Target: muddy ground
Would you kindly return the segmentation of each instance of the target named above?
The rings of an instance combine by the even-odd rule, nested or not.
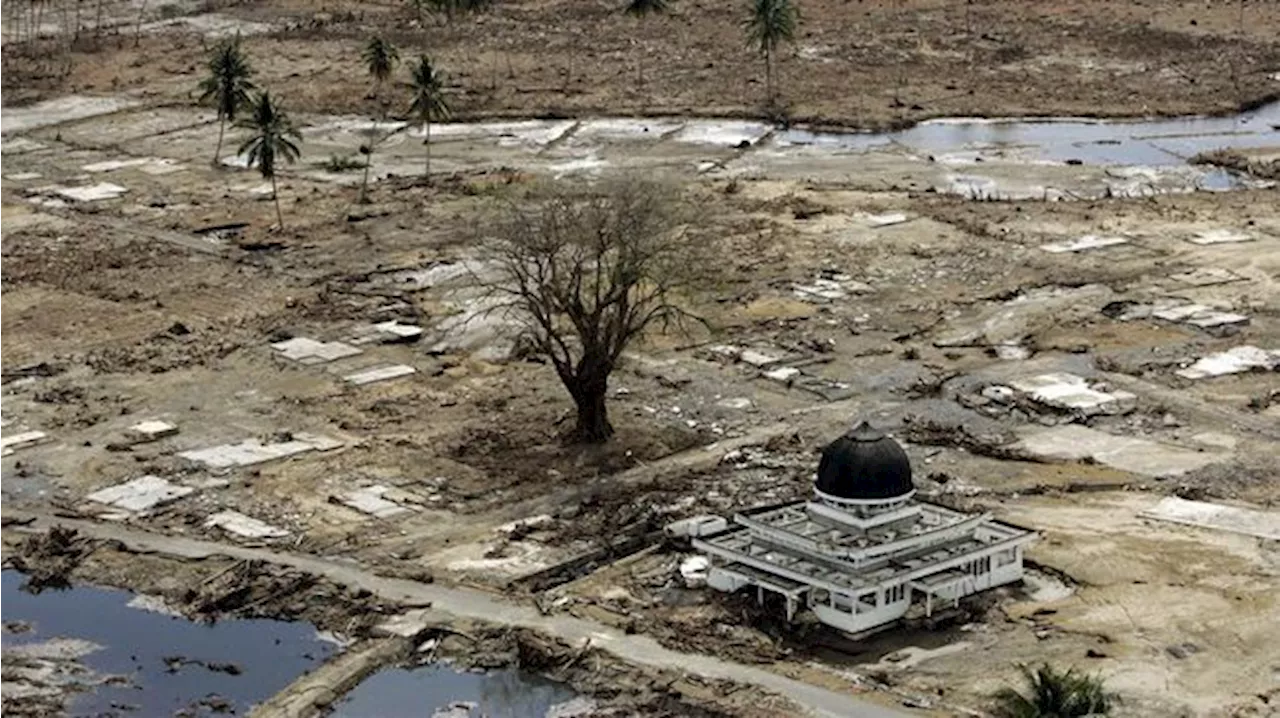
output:
[[[657,638],[669,646],[727,656],[832,688],[949,712],[983,709],[991,691],[1016,679],[1016,663],[1046,660],[1103,674],[1130,715],[1263,716],[1275,702],[1277,553],[1274,540],[1153,520],[1142,515],[1169,495],[1275,512],[1279,413],[1275,370],[1193,379],[1178,374],[1203,356],[1242,346],[1279,350],[1280,196],[1266,181],[1280,150],[1256,119],[1227,192],[1187,192],[1205,177],[1189,164],[1131,167],[1029,159],[1018,150],[964,147],[958,160],[894,146],[789,154],[772,127],[656,120],[625,125],[591,115],[755,115],[762,90],[727,3],[680,3],[671,17],[632,21],[605,4],[508,3],[481,17],[412,29],[399,7],[294,3],[210,5],[220,18],[279,26],[244,38],[267,87],[278,88],[305,131],[304,159],[282,173],[283,232],[260,176],[238,167],[209,168],[217,134],[212,115],[187,103],[208,38],[184,28],[147,27],[135,46],[122,10],[118,34],[78,40],[67,76],[43,77],[6,43],[3,236],[4,436],[35,429],[47,435],[2,459],[7,505],[133,523],[151,530],[351,559],[388,575],[473,585]],[[938,115],[1121,115],[1227,111],[1277,91],[1279,6],[1248,2],[1242,38],[1236,3],[808,3],[801,37],[780,62],[793,117],[870,127]],[[877,422],[906,444],[923,496],[1037,529],[1028,583],[994,592],[939,626],[914,626],[856,645],[811,627],[784,627],[748,602],[685,586],[677,568],[686,551],[657,535],[669,520],[806,496],[818,450],[858,417]],[[611,380],[610,410],[619,435],[606,447],[562,446],[572,405],[549,367],[516,354],[498,326],[458,320],[475,311],[473,226],[538,180],[574,181],[625,171],[663,173],[684,186],[718,261],[691,301],[711,329],[645,337]],[[421,179],[422,138],[404,130],[386,137],[375,156],[371,204],[356,204],[358,173],[326,170],[328,158],[354,156],[370,106],[357,49],[379,27],[394,35],[407,58],[428,46],[453,78],[459,115],[570,115],[570,120],[433,134],[434,183]],[[1087,416],[993,398],[992,387],[1048,372],[1074,372],[1105,390],[1134,393],[1131,409]],[[71,576],[180,597],[226,566],[172,564],[97,548]],[[292,598],[266,602],[274,615],[337,624],[386,608],[294,577],[229,573],[226,589],[266,581]],[[368,323],[392,320],[425,328],[418,342],[361,344],[362,354],[312,366],[287,359],[270,345],[294,337],[351,342]],[[285,442],[310,432],[339,445],[247,467],[210,468],[178,454],[246,439]],[[150,473],[195,491],[136,515],[86,499],[90,493]],[[1129,452],[1057,460],[1025,442],[1065,427],[1143,442]],[[1124,312],[1170,300],[1247,316],[1229,333]],[[773,381],[715,348],[726,344],[772,352],[813,380],[809,387]],[[401,512],[378,519],[341,503],[346,492],[378,484]],[[207,523],[226,509],[260,520],[288,535],[246,538]],[[78,115],[92,100],[20,113],[19,102],[105,93],[114,105]],[[354,387],[343,376],[394,363],[414,368],[412,376]],[[178,434],[140,443],[128,428],[150,418],[173,423]],[[1092,234],[1125,242],[1071,253],[1045,249]],[[993,202],[954,190],[972,174],[994,179]],[[117,183],[123,194],[79,201],[58,192]],[[600,667],[599,685],[628,681],[625,669]],[[493,637],[494,655],[515,649],[506,635]],[[547,54],[580,38],[590,50]]]

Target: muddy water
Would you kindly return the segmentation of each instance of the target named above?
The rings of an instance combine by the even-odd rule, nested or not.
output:
[[[88,716],[118,713],[134,716],[168,716],[213,693],[230,702],[237,714],[244,715],[252,704],[261,702],[337,651],[336,645],[321,640],[311,624],[261,620],[228,620],[206,625],[128,605],[135,596],[125,591],[87,587],[30,594],[19,589],[25,577],[10,569],[0,574],[4,623],[20,621],[32,624],[32,631],[3,634],[4,649],[61,638],[81,639],[102,647],[79,660],[98,674],[125,676],[132,685],[103,685],[77,696],[70,705],[69,715]],[[166,661],[170,656],[187,659],[180,667]],[[112,705],[138,706],[136,710],[124,712]],[[227,663],[239,670],[238,674],[227,673]]]
[[[367,679],[334,707],[332,715],[341,718],[366,718],[373,715],[382,718],[421,718],[428,716],[507,718],[541,718],[563,712],[553,710],[553,706],[562,706],[575,697],[574,692],[563,685],[515,671],[505,670],[486,673],[460,672],[444,666],[426,666],[412,669],[395,668],[383,670]]]
[[[1226,147],[1241,148],[1280,147],[1280,101],[1246,113],[1225,117],[1189,117],[1140,121],[1069,119],[1020,120],[946,119],[927,121],[895,133],[828,133],[795,129],[777,133],[772,140],[777,147],[809,146],[837,150],[866,150],[897,145],[922,154],[945,157],[952,153],[1004,153],[1013,158],[1049,162],[1079,161],[1084,164],[1132,166],[1166,166],[1182,164],[1198,153]]]

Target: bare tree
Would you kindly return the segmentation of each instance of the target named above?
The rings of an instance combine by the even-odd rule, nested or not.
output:
[[[700,321],[677,303],[700,269],[695,252],[706,243],[689,241],[684,204],[675,188],[658,182],[627,179],[577,191],[558,185],[523,207],[512,202],[486,230],[482,245],[496,270],[484,283],[499,299],[496,305],[518,320],[533,351],[549,360],[576,404],[577,420],[569,440],[593,443],[606,441],[613,433],[606,406],[607,383],[627,345],[654,326],[686,328],[686,319]]]

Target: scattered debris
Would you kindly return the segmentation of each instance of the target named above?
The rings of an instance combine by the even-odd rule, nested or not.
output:
[[[242,537],[258,539],[265,538],[279,538],[289,535],[288,531],[271,525],[233,510],[227,510],[212,515],[206,519],[205,526],[220,528],[225,531]]]
[[[674,538],[697,537],[705,536],[727,528],[728,522],[724,517],[715,515],[700,515],[667,524],[663,530],[666,535]]]
[[[308,365],[324,363],[362,353],[361,349],[342,342],[323,342],[304,337],[296,337],[289,340],[273,343],[271,347],[287,358]]]
[[[710,567],[710,561],[706,556],[696,555],[685,559],[680,563],[679,570],[684,583],[687,588],[698,588],[705,585]]]
[[[1122,301],[1112,302],[1103,307],[1102,313],[1118,320],[1123,321],[1152,318],[1173,323],[1188,325],[1219,337],[1233,335],[1250,324],[1250,318],[1244,315],[1221,311],[1206,305],[1178,300],[1163,300],[1150,304]]]
[[[1139,514],[1145,518],[1189,525],[1210,529],[1243,534],[1271,540],[1280,540],[1280,512],[1240,508],[1199,501],[1194,501],[1172,496],[1164,498],[1155,506]]]
[[[869,293],[874,290],[870,285],[863,282],[855,281],[850,275],[832,272],[825,272],[809,284],[793,284],[793,291],[796,296],[805,301],[820,303],[844,299],[852,294],[856,295]]]
[[[907,222],[910,218],[904,213],[887,213],[883,214],[872,214],[866,216],[865,221],[870,228],[880,228],[899,224]]]
[[[113,506],[131,512],[145,512],[177,500],[194,492],[194,488],[174,484],[163,478],[152,475],[145,475],[117,485],[99,490],[88,495],[86,499],[96,503]]]
[[[1052,253],[1073,253],[1130,243],[1126,237],[1086,235],[1073,240],[1046,244],[1041,246],[1042,250]]]
[[[413,367],[401,364],[366,369],[344,376],[344,381],[357,386],[388,380],[414,374],[417,370]]]
[[[300,432],[275,443],[264,444],[257,439],[248,439],[236,444],[224,444],[204,449],[185,451],[178,454],[182,458],[203,464],[212,469],[225,469],[233,467],[242,467],[286,457],[309,451],[328,451],[342,446],[343,442],[318,435]]]
[[[79,535],[77,531],[53,525],[47,532],[31,535],[19,544],[15,554],[6,557],[11,567],[25,574],[27,578],[24,588],[37,594],[45,588],[61,589],[70,587],[69,574],[93,551],[94,541]]]

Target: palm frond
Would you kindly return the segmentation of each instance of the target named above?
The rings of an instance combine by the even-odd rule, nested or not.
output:
[[[670,6],[668,0],[630,0],[624,10],[625,14],[637,17],[644,17],[653,14],[662,14],[668,11]]]
[[[381,83],[390,77],[399,61],[399,53],[395,45],[380,36],[374,36],[367,44],[362,54],[365,63],[369,73],[377,82]]]
[[[272,99],[268,92],[263,92],[253,101],[251,115],[235,123],[237,127],[249,130],[253,133],[241,146],[239,153],[246,154],[249,167],[258,167],[264,178],[272,178],[275,174],[277,158],[287,163],[294,163],[300,156],[301,135],[288,116]]]
[[[1112,698],[1104,689],[1102,682],[1099,678],[1077,672],[1073,669],[1059,671],[1045,663],[1036,668],[1020,667],[1025,687],[1025,693],[1009,688],[1003,689],[994,695],[996,714],[1001,718],[1081,718],[1088,716],[1109,714],[1112,707]]]

